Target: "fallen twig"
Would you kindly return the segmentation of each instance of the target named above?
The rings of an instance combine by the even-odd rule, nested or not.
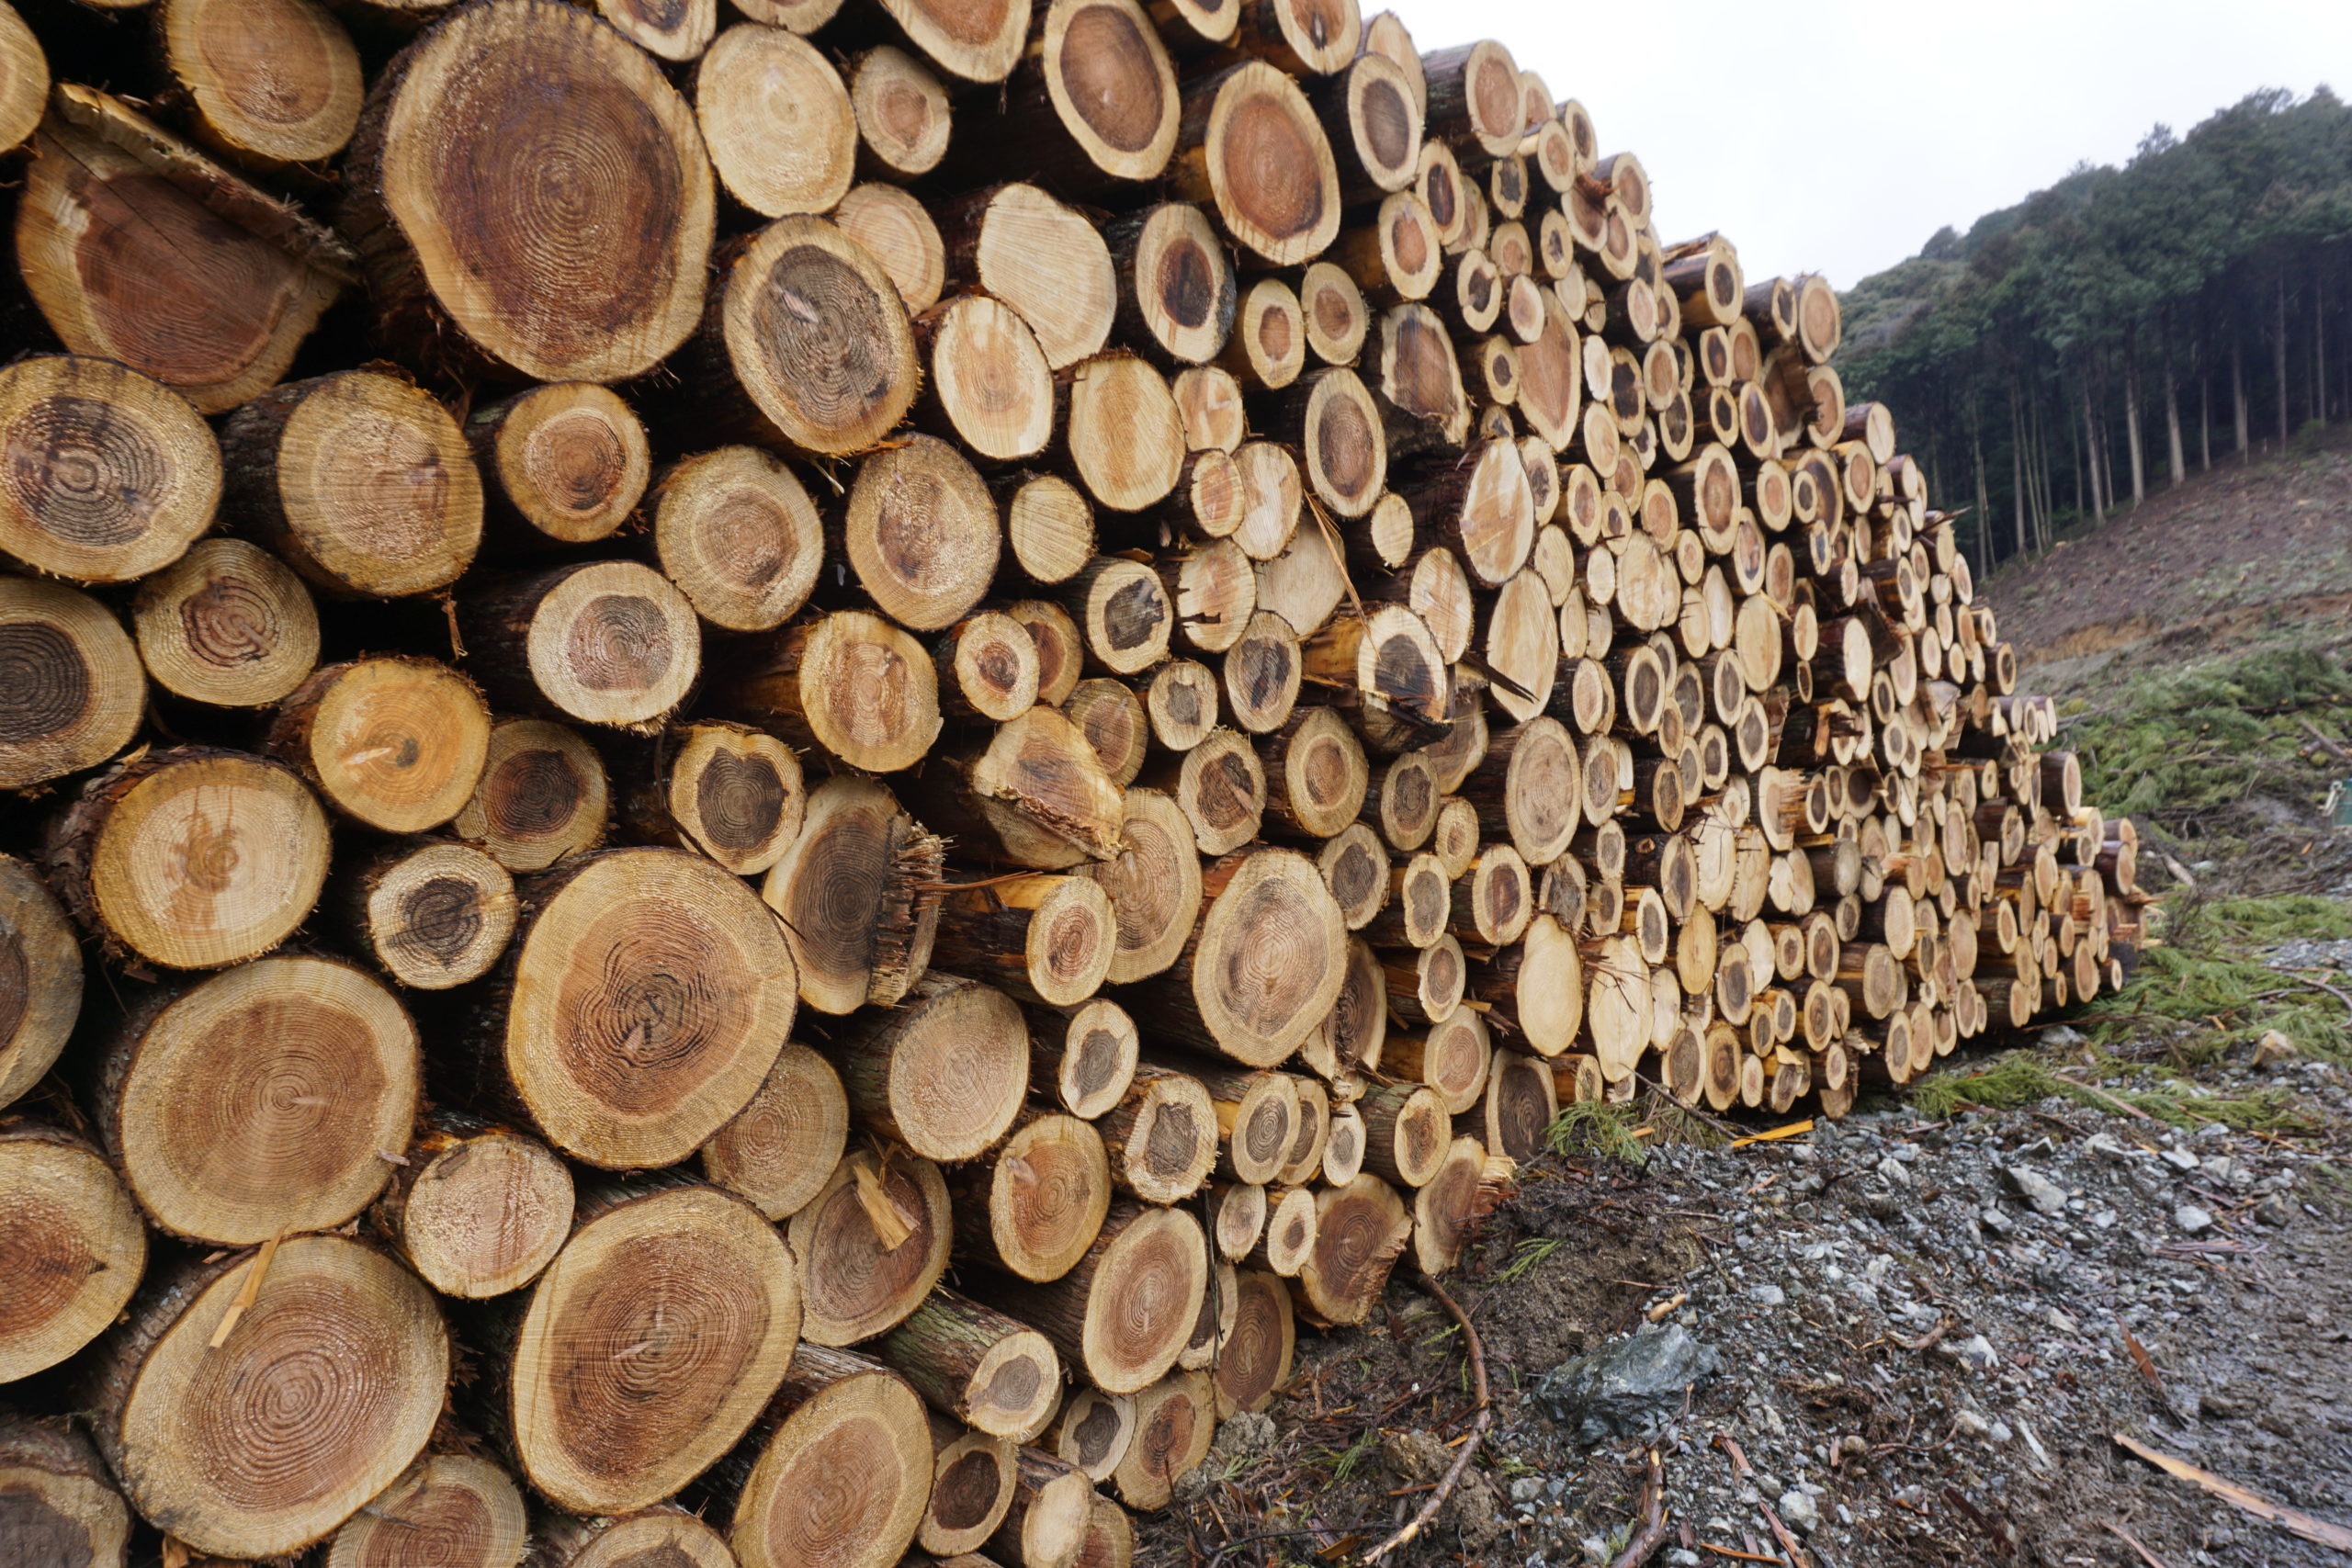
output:
[[[1890,1332],[1885,1337],[1889,1342],[1907,1351],[1918,1352],[1930,1349],[1941,1341],[1956,1325],[1953,1319],[1947,1317],[1940,1320],[1932,1329],[1917,1340],[1907,1340]]]
[[[1609,1568],[1640,1568],[1665,1542],[1668,1531],[1664,1508],[1662,1461],[1656,1448],[1647,1451],[1647,1473],[1642,1495],[1643,1526],[1611,1563]]]
[[[1368,1567],[1414,1540],[1432,1521],[1453,1494],[1491,1425],[1493,1413],[1481,1341],[1467,1314],[1436,1280],[1424,1275],[1418,1278],[1417,1283],[1453,1316],[1463,1334],[1474,1384],[1476,1413],[1470,1430],[1446,1472],[1414,1516],[1401,1528],[1369,1551],[1362,1561]]]
[[[2133,1550],[2149,1568],[2169,1568],[2166,1564],[2142,1543],[2118,1524],[2110,1521],[2103,1521],[2103,1527],[2122,1540]]]
[[[2306,1540],[2345,1551],[2352,1551],[2352,1530],[2317,1518],[2270,1500],[2188,1461],[2155,1450],[2120,1432],[2113,1435],[2114,1443],[2177,1478],[2187,1480],[2245,1512],[2278,1525]]]

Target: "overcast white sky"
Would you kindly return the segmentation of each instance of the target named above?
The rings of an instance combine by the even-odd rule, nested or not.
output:
[[[2078,162],[2121,163],[2157,121],[2180,131],[2258,87],[2283,86],[2301,96],[2322,83],[2352,97],[2352,0],[1811,0],[1804,4],[1716,0],[1363,0],[1365,13],[1396,8],[1421,50],[1492,36],[1544,77],[1555,97],[1577,96],[1592,113],[1602,151],[1633,151],[1651,175],[1659,236],[1668,242],[1718,229],[1736,242],[1749,276],[1823,270],[1840,289],[1914,253],[1943,223],[1959,227],[2052,183]]]

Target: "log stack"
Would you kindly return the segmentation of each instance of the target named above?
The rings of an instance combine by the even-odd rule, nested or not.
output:
[[[1363,1321],[1398,1259],[1440,1273],[1564,1102],[1657,1090],[1691,1105],[1842,1115],[1865,1080],[1905,1083],[1966,1039],[2113,986],[2141,940],[2132,825],[2101,817],[2017,667],[1886,408],[1844,399],[1838,299],[1820,276],[1749,281],[1729,240],[1658,230],[1643,166],[1495,41],[1429,51],[1351,1],[908,0],[167,0],[91,8],[0,5],[0,121],[16,247],[0,401],[0,1480],[44,1563],[115,1564],[139,1540],[213,1558],[475,1568],[610,1563],[1116,1565],[1226,1416],[1272,1402],[1297,1329]]]

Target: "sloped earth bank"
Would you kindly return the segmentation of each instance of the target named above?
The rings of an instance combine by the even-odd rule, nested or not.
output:
[[[2352,1526],[2352,1075],[2321,1061],[2210,1066],[2184,1098],[2281,1088],[2296,1137],[2199,1123],[2194,1133],[2064,1100],[1931,1122],[1906,1104],[1870,1110],[1798,1138],[1736,1148],[1661,1147],[1641,1168],[1601,1156],[1541,1157],[1492,1224],[1453,1292],[1480,1332],[1498,1415],[1486,1450],[1431,1531],[1391,1562],[1574,1565],[1613,1562],[1637,1513],[1645,1461],[1637,1436],[1584,1445],[1533,1396],[1543,1373],[1658,1320],[1685,1329],[1721,1359],[1657,1424],[1669,1533],[1652,1562],[1786,1562],[1764,1510],[1775,1513],[1817,1564],[2342,1564],[2348,1555],[2301,1540],[2128,1455],[2112,1439],[2119,1432],[2325,1519]],[[1272,1427],[1231,1422],[1183,1506],[1152,1525],[1143,1561],[1270,1564],[1353,1561],[1418,1505],[1469,1422],[1462,1336],[1400,1275],[1365,1332],[1301,1339],[1296,1381]]]

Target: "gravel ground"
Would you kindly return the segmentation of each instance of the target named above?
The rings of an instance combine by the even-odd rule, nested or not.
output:
[[[2192,1133],[2066,1100],[1930,1123],[1900,1103],[1792,1139],[1731,1149],[1661,1148],[1641,1168],[1602,1158],[1536,1160],[1453,1285],[1481,1332],[1498,1416],[1484,1455],[1430,1532],[1391,1561],[1547,1567],[1611,1562],[1638,1510],[1646,1440],[1663,1456],[1668,1540],[1650,1562],[1682,1565],[1785,1561],[1767,1509],[1817,1564],[2337,1564],[2352,1559],[2290,1535],[2121,1451],[2118,1433],[2342,1526],[2352,1519],[2352,1186],[2338,1185],[2352,1139],[2352,1075],[2316,1061],[2215,1065],[2192,1088],[2218,1095],[2284,1087],[2315,1131],[2291,1139],[2204,1123]],[[1180,1509],[1147,1526],[1141,1562],[1250,1563],[1349,1562],[1425,1497],[1471,1416],[1460,1335],[1430,1300],[1400,1277],[1366,1331],[1301,1337],[1297,1375],[1273,1422],[1231,1423]],[[1588,1445],[1533,1397],[1542,1376],[1574,1357],[1679,1325],[1720,1369],[1671,1394],[1639,1429]],[[1216,1552],[1237,1536],[1284,1534]]]

